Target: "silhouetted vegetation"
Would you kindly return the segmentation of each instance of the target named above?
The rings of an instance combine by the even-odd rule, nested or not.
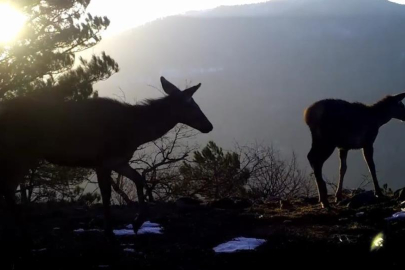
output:
[[[302,170],[299,166],[296,155],[293,151],[290,157],[285,157],[276,149],[272,146],[266,146],[254,144],[251,146],[239,147],[239,151],[245,168],[248,170],[250,175],[248,185],[249,196],[251,199],[265,201],[269,199],[291,199],[299,197],[311,197],[316,195],[315,186],[313,180],[306,171]]]
[[[47,1],[29,0],[27,1],[13,1],[13,5],[27,17],[26,25],[16,40],[9,44],[0,46],[0,100],[8,99],[19,96],[33,95],[41,99],[51,99],[80,100],[98,96],[98,92],[93,89],[93,85],[100,80],[105,80],[118,71],[118,64],[105,53],[97,56],[93,55],[91,60],[77,59],[75,53],[94,47],[101,39],[101,32],[107,28],[110,23],[107,17],[93,16],[85,12],[91,0]],[[21,200],[27,202],[47,200],[70,200],[78,197],[76,186],[87,180],[91,172],[86,169],[64,168],[42,162],[38,167],[30,169],[30,173],[26,178],[26,183],[21,186]]]
[[[84,187],[79,186],[88,181],[92,173],[89,169],[79,168],[74,169],[67,167],[58,166],[42,161],[37,168],[30,169],[28,176],[27,174],[25,184],[21,185],[21,190],[24,190],[20,194],[21,202],[26,203],[37,202],[60,201],[76,201],[84,195]],[[86,197],[90,196],[90,192]]]
[[[93,84],[98,81],[106,79],[118,70],[118,65],[112,58],[105,54],[94,56],[89,62],[82,59],[76,62],[75,53],[91,48],[101,40],[100,33],[110,25],[109,18],[93,16],[85,12],[91,0],[80,0],[58,1],[47,0],[43,1],[30,0],[28,1],[12,1],[14,5],[28,18],[26,24],[18,38],[9,45],[0,47],[0,98],[6,98],[43,92],[47,95],[56,95],[61,98],[76,99],[88,98],[94,94]],[[74,66],[75,62],[79,65]]]
[[[180,125],[166,136],[144,147],[137,152],[132,162],[147,179],[146,196],[151,201],[157,200],[164,201],[175,200],[182,197],[200,198],[207,201],[218,200],[231,197],[245,198],[253,201],[262,202],[268,200],[293,199],[299,197],[312,197],[316,195],[315,182],[307,173],[299,168],[295,154],[293,152],[290,158],[286,158],[272,146],[265,146],[257,144],[246,146],[236,145],[234,150],[228,152],[211,140],[202,150],[194,150],[197,145],[190,147],[186,142],[196,135],[190,129]],[[114,200],[119,204],[126,204],[134,202],[137,198],[135,186],[121,177],[117,176]]]
[[[194,140],[197,134],[194,130],[184,125],[178,125],[170,132],[164,136],[153,142],[146,144],[136,151],[134,156],[131,161],[132,166],[137,169],[146,180],[145,190],[147,201],[162,200],[164,201],[176,198],[176,193],[174,191],[179,175],[178,169],[182,162],[188,159],[190,154],[199,147],[197,144],[193,144],[188,141]],[[137,199],[135,184],[116,174],[116,181],[115,190],[119,192],[112,198],[119,204],[128,203],[128,199],[133,202]],[[122,198],[123,192],[125,193],[128,198]]]
[[[191,196],[199,195],[207,199],[218,199],[236,196],[244,196],[246,192],[245,186],[249,178],[249,171],[241,166],[240,156],[235,152],[226,152],[220,147],[211,141],[200,151],[195,151],[193,159],[191,163],[184,163],[179,169],[180,175],[179,179],[180,181],[176,188],[177,192],[184,195]]]

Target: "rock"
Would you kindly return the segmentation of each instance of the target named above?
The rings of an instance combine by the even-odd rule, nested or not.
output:
[[[403,201],[400,203],[401,211],[405,211],[405,201]]]
[[[211,202],[210,206],[215,208],[228,209],[234,208],[235,204],[233,200],[230,198],[225,198],[221,199]]]
[[[402,188],[394,192],[394,196],[396,200],[397,199],[399,201],[405,201],[405,188]]]
[[[358,194],[351,198],[349,203],[348,206],[349,208],[356,209],[363,206],[371,205],[377,203],[378,199],[375,196],[373,191],[367,191]]]
[[[237,198],[235,201],[235,203],[238,209],[239,208],[243,209],[251,207],[253,205],[251,201],[249,199]]]
[[[198,207],[203,203],[201,200],[189,197],[183,197],[176,200],[175,205],[180,209],[186,210],[184,209],[194,209]]]
[[[90,221],[88,225],[90,227],[103,227],[104,223],[104,216],[100,214],[99,215],[95,215]]]
[[[87,213],[88,211],[89,210],[85,207],[78,207],[74,208],[75,211],[83,213]]]
[[[201,205],[203,202],[201,200],[189,197],[183,197],[176,200],[176,205]]]
[[[247,208],[252,206],[252,202],[251,204],[250,200],[241,198],[224,198],[219,200],[218,200],[211,203],[210,206],[215,208],[226,209],[242,209]]]
[[[317,197],[306,197],[302,199],[303,202],[308,204],[313,205],[319,204],[319,198]]]
[[[336,204],[340,206],[347,205],[350,203],[351,199],[349,198],[342,200]]]

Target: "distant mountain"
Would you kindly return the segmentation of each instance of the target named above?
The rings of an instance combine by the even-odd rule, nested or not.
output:
[[[186,14],[187,16],[210,17],[240,17],[263,16],[349,16],[374,15],[376,16],[399,14],[402,12],[398,8],[398,4],[393,3],[386,0],[273,0],[268,2],[251,5],[227,6],[222,6],[211,10],[203,11],[192,11]]]
[[[310,147],[310,134],[302,119],[304,108],[319,99],[332,97],[371,103],[385,95],[405,91],[405,7],[383,0],[275,0],[266,3],[231,7],[222,7],[204,12],[190,13],[186,16],[174,16],[152,22],[101,42],[95,51],[105,50],[117,60],[121,68],[120,73],[98,85],[102,95],[120,95],[120,87],[125,93],[127,101],[132,102],[148,97],[162,95],[147,84],[160,87],[158,78],[162,74],[182,87],[189,83],[202,83],[202,88],[196,93],[196,100],[215,125],[212,134],[201,136],[202,141],[213,139],[225,147],[231,147],[234,140],[244,143],[256,141],[272,142],[284,152],[296,151],[303,165],[307,166],[306,155]],[[394,121],[381,129],[375,150],[377,169],[382,182],[394,187],[405,186],[405,170],[402,165],[405,160],[405,125]],[[359,182],[362,174],[368,173],[360,153],[350,152],[347,182],[352,186]],[[337,178],[338,163],[335,155],[327,164],[325,174],[330,179]]]

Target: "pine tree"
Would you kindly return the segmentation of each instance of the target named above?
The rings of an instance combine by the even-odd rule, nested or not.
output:
[[[26,24],[15,40],[0,45],[0,100],[8,99],[19,96],[33,95],[42,98],[49,98],[65,100],[78,100],[99,96],[93,87],[96,82],[107,79],[119,70],[118,64],[109,56],[103,52],[100,56],[93,55],[89,61],[76,56],[80,52],[95,46],[101,39],[101,32],[109,26],[110,22],[107,17],[93,16],[85,11],[91,0],[16,0],[8,2],[16,9],[26,16]],[[59,193],[63,190],[62,197],[70,193],[69,189],[76,189],[71,183],[78,184],[89,176],[90,172],[79,168],[63,168],[50,164],[42,163],[38,168],[32,168],[30,175],[25,176],[29,186],[21,185],[21,197],[23,201],[28,201],[36,188],[52,193]]]

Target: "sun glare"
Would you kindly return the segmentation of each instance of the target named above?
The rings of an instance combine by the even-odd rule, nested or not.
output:
[[[0,3],[0,43],[6,43],[12,41],[18,34],[22,28],[24,24],[26,19],[24,15],[9,5],[8,4]]]

